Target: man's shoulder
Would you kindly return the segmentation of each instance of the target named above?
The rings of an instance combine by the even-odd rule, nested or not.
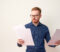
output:
[[[48,29],[48,26],[42,23],[41,22],[42,26],[43,29]]]
[[[26,26],[24,27],[29,28],[31,23],[28,23],[24,25]]]

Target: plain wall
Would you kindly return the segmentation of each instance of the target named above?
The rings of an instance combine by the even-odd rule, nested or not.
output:
[[[17,41],[15,32],[12,30],[12,28],[15,24],[16,25],[22,24],[23,25],[30,22],[31,21],[30,16],[30,14],[31,8],[37,6],[41,8],[42,10],[42,17],[40,21],[49,27],[51,37],[53,35],[56,29],[60,29],[60,22],[59,24],[60,20],[60,0],[0,0],[0,52],[25,52],[26,48],[25,46],[24,46],[20,48],[16,45],[16,41]],[[58,46],[55,48],[48,47],[46,43],[46,51],[49,52],[60,52],[60,46]]]

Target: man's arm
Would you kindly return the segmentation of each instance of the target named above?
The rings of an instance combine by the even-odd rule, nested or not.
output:
[[[48,28],[47,27],[46,36],[45,34],[45,39],[47,42],[48,44],[49,40],[51,40],[51,38],[50,33]],[[51,47],[56,47],[56,45],[47,45]]]

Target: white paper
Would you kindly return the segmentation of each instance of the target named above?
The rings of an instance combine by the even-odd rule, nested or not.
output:
[[[51,39],[48,43],[48,44],[52,44],[53,46],[59,39],[60,41],[60,29],[56,29],[56,31]]]
[[[34,46],[34,42],[32,37],[31,30],[29,28],[25,28],[25,26],[20,25],[13,27],[14,29],[15,32],[16,30],[17,38],[18,39],[23,39],[24,40],[24,44],[22,44],[27,46],[28,45]]]

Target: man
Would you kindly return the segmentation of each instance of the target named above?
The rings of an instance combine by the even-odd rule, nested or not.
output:
[[[41,14],[41,9],[39,7],[36,7],[32,8],[30,16],[32,21],[24,26],[27,28],[30,28],[31,30],[32,35],[35,45],[36,46],[27,46],[26,52],[46,52],[45,47],[45,45],[44,42],[45,44],[44,39],[47,41],[47,44],[51,38],[50,35],[48,27],[40,22],[38,21],[40,20],[42,15]],[[25,40],[19,39],[18,38],[17,45],[21,47],[23,45],[24,41]],[[54,46],[49,46],[52,47],[56,47]]]

